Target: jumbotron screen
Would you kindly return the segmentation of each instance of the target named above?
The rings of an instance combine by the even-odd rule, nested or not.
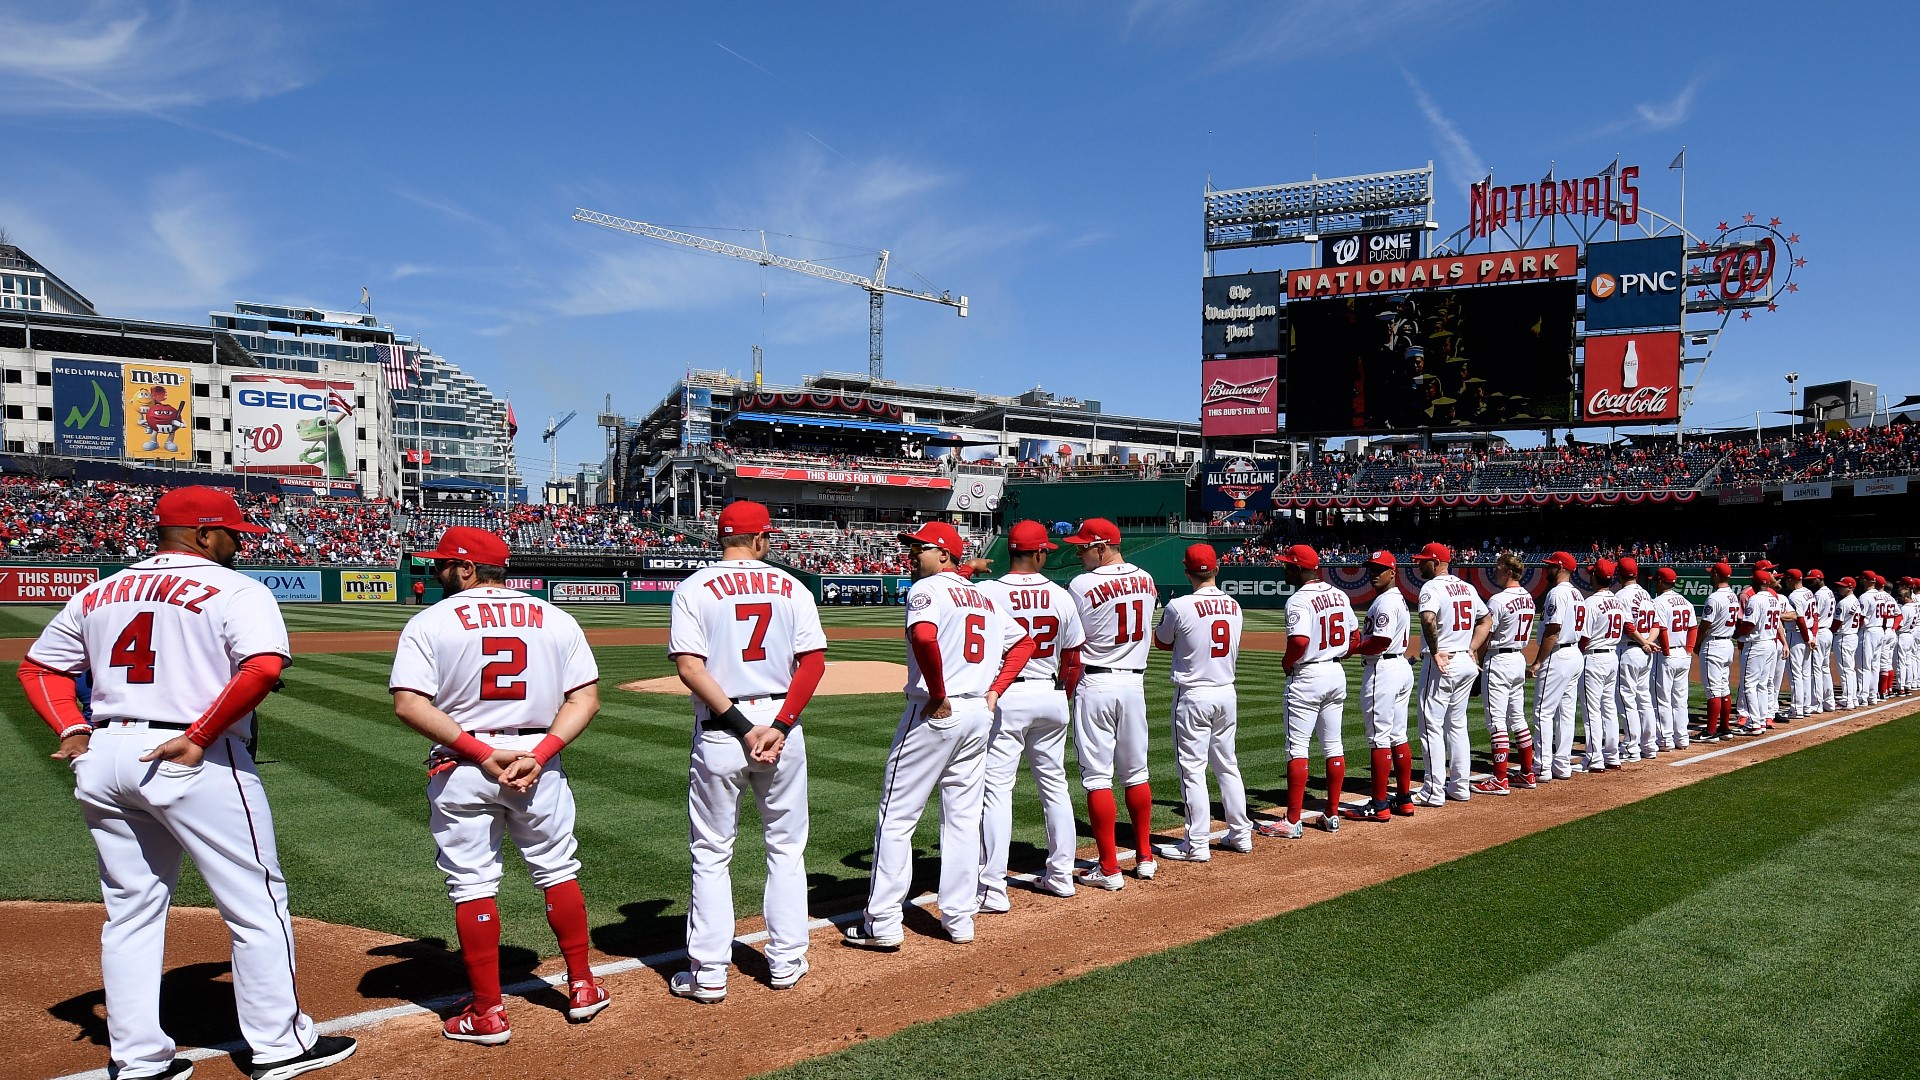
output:
[[[1287,306],[1289,397],[1285,430],[1302,434],[1353,434],[1563,425],[1573,423],[1573,347],[1577,285],[1567,281],[1309,300]]]

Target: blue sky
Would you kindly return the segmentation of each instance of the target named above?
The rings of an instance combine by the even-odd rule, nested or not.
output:
[[[969,294],[972,315],[898,298],[888,304],[888,374],[896,379],[1015,392],[1032,386],[1104,401],[1107,411],[1188,417],[1196,414],[1200,197],[1205,177],[1226,188],[1436,163],[1443,232],[1465,222],[1467,183],[1490,167],[1503,177],[1591,174],[1618,155],[1645,168],[1647,206],[1672,212],[1679,200],[1668,161],[1687,144],[1689,225],[1756,212],[1802,234],[1801,293],[1726,334],[1697,394],[1689,425],[1731,424],[1788,404],[1784,371],[1810,382],[1860,377],[1895,395],[1919,391],[1910,342],[1883,329],[1909,293],[1910,229],[1895,209],[1916,156],[1912,5],[1727,5],[1420,2],[1221,4],[1177,2],[931,5],[153,4],[98,2],[0,4],[0,134],[11,168],[0,193],[0,227],[112,314],[198,321],[242,298],[349,308],[368,286],[376,315],[462,364],[517,403],[524,469],[537,487],[547,468],[538,426],[574,407],[584,414],[561,437],[562,468],[603,454],[593,419],[607,393],[626,414],[649,408],[686,365],[746,370],[757,342],[775,382],[823,369],[865,370],[866,302],[860,290],[638,240],[568,220],[576,205],[675,226],[768,229],[773,249],[868,273],[872,249],[893,251],[893,282]],[[1303,265],[1298,247],[1223,256],[1220,270]]]

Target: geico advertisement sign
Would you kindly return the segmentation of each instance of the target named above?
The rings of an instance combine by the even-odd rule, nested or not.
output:
[[[1274,579],[1221,578],[1218,582],[1218,587],[1228,595],[1256,597],[1284,597],[1291,596],[1295,590],[1294,586],[1284,580]]]

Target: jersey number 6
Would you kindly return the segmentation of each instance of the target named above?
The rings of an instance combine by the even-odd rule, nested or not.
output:
[[[525,640],[509,637],[490,637],[481,639],[482,654],[491,661],[482,668],[480,696],[482,700],[525,700],[527,691],[526,681],[519,679],[527,668],[527,651]]]

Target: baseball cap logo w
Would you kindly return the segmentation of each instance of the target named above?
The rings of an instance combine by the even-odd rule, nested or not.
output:
[[[1243,383],[1233,383],[1217,377],[1207,388],[1203,404],[1237,400],[1260,404],[1266,399],[1277,380],[1277,376],[1268,376]]]

